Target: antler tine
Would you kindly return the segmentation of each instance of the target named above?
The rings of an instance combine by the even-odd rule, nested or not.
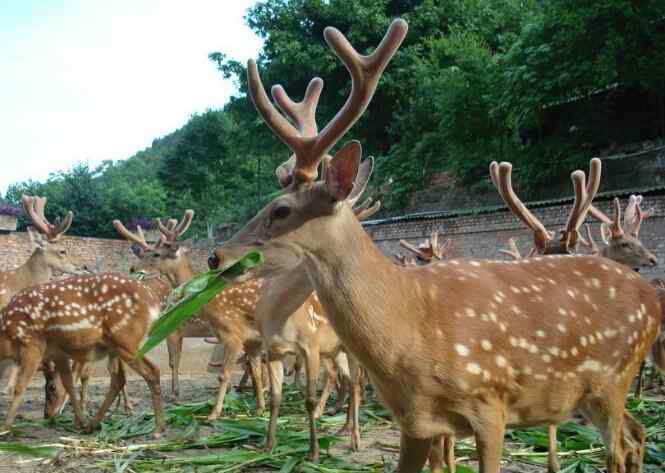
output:
[[[413,253],[417,256],[421,258],[422,260],[427,261],[431,260],[431,257],[424,253],[421,249],[416,247],[405,240],[400,240],[399,242],[400,246],[401,246],[406,249]]]
[[[150,246],[147,242],[143,233],[140,227],[141,226],[137,226],[137,234],[135,234],[130,231],[123,225],[121,221],[116,219],[117,220],[113,220],[112,224],[116,231],[127,240],[137,243],[139,246],[145,250],[149,250]]]
[[[300,102],[294,102],[288,95],[282,85],[276,85],[272,87],[271,92],[273,99],[279,107],[294,123],[303,138],[315,137],[318,131],[315,115],[323,85],[323,79],[316,77],[311,80],[307,87],[303,100]]]
[[[614,202],[614,218],[610,226],[611,233],[613,239],[624,237],[624,232],[622,227],[621,218],[621,207],[619,199],[615,197]]]
[[[29,217],[35,227],[42,233],[48,237],[50,230],[48,225],[45,221],[41,219],[35,208],[35,203],[36,197],[31,196],[23,195],[21,200],[24,210]]]
[[[640,204],[642,200],[642,196],[640,195],[631,194],[629,197],[628,203],[625,208],[624,213],[624,224],[627,232],[633,234],[632,230],[637,222],[638,215],[637,208]]]
[[[324,38],[349,71],[352,81],[351,92],[344,105],[319,134],[308,135],[314,128],[307,126],[305,117],[311,118],[322,87],[322,81],[315,79],[310,83],[304,100],[299,105],[289,99],[283,88],[279,86],[273,87],[271,93],[280,107],[293,118],[300,130],[288,122],[270,101],[261,82],[256,62],[252,59],[248,63],[248,90],[257,110],[276,135],[294,151],[296,160],[293,176],[296,182],[310,182],[316,179],[318,164],[339,139],[345,134],[364,112],[376,89],[381,74],[405,37],[408,27],[404,20],[398,19],[393,21],[380,44],[370,56],[359,55],[338,29],[329,27],[324,30]]]
[[[174,230],[175,234],[176,234],[176,238],[179,238],[187,231],[191,224],[194,216],[194,211],[191,209],[187,209],[184,213],[182,221],[178,224]]]
[[[589,178],[587,183],[584,173],[580,170],[574,171],[571,175],[575,192],[575,200],[566,225],[562,239],[565,249],[574,249],[577,244],[579,236],[579,229],[585,220],[591,206],[592,201],[596,194],[600,185],[601,173],[602,165],[600,159],[594,158],[590,161]]]
[[[24,209],[30,218],[32,222],[46,237],[49,242],[57,241],[70,227],[73,219],[73,212],[69,211],[64,219],[56,225],[51,224],[45,217],[45,208],[47,201],[47,197],[29,196],[23,195],[22,202]]]
[[[515,238],[511,237],[508,241],[509,249],[499,249],[499,252],[507,255],[511,257],[515,260],[519,260],[523,258],[517,246]]]
[[[369,218],[378,212],[381,208],[381,201],[376,201],[372,206],[359,211],[354,211],[356,217],[359,221],[363,221]],[[368,198],[367,201],[371,201],[371,198]]]
[[[588,248],[592,255],[596,255],[600,253],[600,250],[593,237],[591,225],[585,223],[585,227],[587,236],[586,240],[581,239],[580,242],[584,244]]]
[[[493,162],[490,166],[490,172],[493,181],[506,205],[521,221],[534,232],[534,240],[537,248],[542,251],[546,248],[548,243],[553,237],[551,233],[547,231],[543,224],[530,212],[513,191],[511,179],[512,169],[512,164],[504,161],[500,164]]]
[[[330,47],[345,65],[352,78],[351,92],[342,108],[321,132],[313,146],[312,155],[318,157],[325,155],[359,118],[367,107],[376,89],[379,80],[385,68],[405,38],[408,28],[407,22],[402,19],[396,19],[391,24],[381,42],[372,54],[365,56],[358,53],[340,31],[332,27],[324,28],[324,38]]]

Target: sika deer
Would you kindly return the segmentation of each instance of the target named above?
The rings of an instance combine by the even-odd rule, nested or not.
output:
[[[171,389],[173,397],[177,401],[179,394],[179,371],[184,338],[203,338],[215,335],[208,324],[202,317],[193,317],[166,338],[171,374]],[[132,251],[139,260],[143,261],[149,252],[158,250],[164,246],[165,241],[163,235],[154,245],[150,245],[146,240],[141,227],[137,227],[136,233],[132,233],[118,220],[114,220],[113,225],[117,232],[127,240],[133,242]],[[170,283],[163,281],[160,273],[143,279],[144,284],[149,285],[165,302],[173,287]],[[177,222],[172,220],[167,223],[168,230],[173,231]],[[182,235],[187,228],[181,230]]]
[[[212,332],[224,346],[224,360],[219,376],[220,384],[215,405],[208,419],[217,419],[222,411],[225,396],[231,381],[231,377],[236,361],[243,350],[247,354],[250,364],[253,384],[257,400],[257,410],[259,414],[265,409],[261,373],[261,357],[262,341],[256,326],[255,309],[262,283],[262,279],[253,279],[233,285],[218,295],[200,311],[199,317],[208,324]],[[161,247],[147,250],[135,270],[146,272],[149,276],[159,272],[167,276],[173,287],[178,286],[188,281],[195,275],[186,248],[180,246],[177,241],[189,228],[195,212],[187,209],[181,222],[173,226],[164,225],[158,219],[158,225],[163,238]]]
[[[73,212],[69,211],[65,218],[55,225],[50,223],[46,218],[44,214],[47,198],[23,195],[21,200],[24,211],[38,232],[29,226],[28,231],[33,248],[33,252],[28,260],[18,268],[0,272],[0,309],[8,304],[12,297],[24,288],[39,285],[49,281],[52,277],[54,270],[67,274],[82,274],[82,272],[68,254],[67,249],[59,241],[69,228],[73,219]],[[0,380],[6,372],[8,380],[1,393],[11,395],[14,387],[18,370],[16,366],[10,363],[0,363]],[[62,395],[62,386],[55,384],[51,386],[53,396]]]
[[[359,368],[356,361],[348,357],[339,338],[329,323],[315,293],[310,293],[305,302],[298,307],[293,307],[289,299],[294,286],[302,284],[309,286],[306,281],[301,282],[301,274],[289,273],[282,277],[268,278],[264,284],[257,306],[257,320],[268,356],[271,391],[271,415],[266,449],[271,450],[275,447],[277,423],[281,403],[284,372],[284,357],[288,354],[299,356],[305,361],[306,385],[306,407],[308,414],[310,433],[310,460],[317,461],[319,454],[316,425],[316,420],[323,412],[328,398],[335,383],[337,370],[342,378],[342,386],[348,386],[351,390],[346,424],[341,431],[350,431],[352,450],[358,450],[360,437],[358,412],[359,392],[355,384],[359,382]],[[356,180],[349,204],[353,206],[365,189],[372,172],[373,160],[369,159],[364,162],[363,169]],[[380,202],[370,206],[370,198],[353,210],[358,218],[367,218],[379,210]],[[316,400],[316,390],[321,360],[326,366],[326,380],[320,399]],[[344,398],[343,392],[339,392],[339,397]]]
[[[288,191],[277,197],[215,253],[210,262],[213,267],[223,257],[234,262],[252,248],[262,251],[266,262],[252,272],[256,275],[279,275],[302,264],[310,287],[294,288],[291,303],[303,303],[312,288],[316,291],[330,322],[346,348],[365,366],[378,394],[402,425],[399,473],[420,471],[429,453],[433,438],[443,435],[476,436],[481,473],[499,473],[505,427],[558,423],[579,410],[600,429],[608,449],[608,468],[610,473],[641,466],[640,447],[622,432],[625,397],[632,379],[660,329],[661,306],[654,287],[624,266],[602,258],[565,255],[538,256],[519,263],[462,259],[416,268],[399,268],[386,258],[367,235],[345,200],[351,191],[361,158],[361,145],[356,141],[345,144],[327,164],[326,179],[316,182],[316,170],[326,153],[364,110],[373,93],[382,70],[406,34],[406,22],[397,19],[376,51],[370,57],[359,56],[338,31],[327,27],[323,36],[348,66],[353,78],[352,93],[341,111],[316,137],[303,136],[271,105],[259,81],[255,64],[249,62],[249,89],[259,112],[280,138],[297,154]],[[576,188],[586,189],[582,173],[573,173]],[[605,350],[604,339],[611,342],[613,350]],[[272,91],[278,103],[281,88]],[[584,219],[583,205],[575,218]]]
[[[634,235],[625,235],[621,223],[621,211],[618,198],[614,202],[614,220],[610,219],[603,213],[592,205],[593,193],[586,197],[581,193],[582,187],[576,187],[575,202],[566,228],[562,233],[561,242],[578,242],[589,248],[593,255],[600,255],[631,267],[654,265],[656,260],[655,256],[648,251],[637,238],[640,223],[634,223],[642,211],[635,207],[637,200],[632,197],[627,208],[631,224],[630,231]],[[513,191],[511,179],[511,166],[508,162],[498,165],[492,162],[491,175],[495,185],[511,210],[524,212],[526,208]],[[575,212],[584,207],[588,208],[590,213],[603,222],[603,238],[607,246],[601,252],[594,241],[590,227],[586,226],[587,240],[578,235],[571,237],[573,233],[577,233],[584,219],[577,218]],[[548,470],[553,473],[560,469],[557,453],[557,424],[550,424],[548,432],[549,440]],[[517,215],[522,221],[531,222],[530,228],[534,229],[536,242],[538,238],[535,228],[545,228],[534,216],[526,211],[528,214]],[[518,261],[522,258],[513,238],[509,242],[510,250],[498,250]],[[601,162],[595,158],[591,163],[591,176],[600,182]],[[573,243],[551,247],[551,251],[560,251],[575,252],[575,247]],[[637,427],[633,427],[631,418],[623,420],[632,426],[624,431],[626,435],[635,435],[639,437]],[[605,233],[611,233],[611,237],[605,237]],[[592,185],[588,189],[598,186]],[[546,244],[539,247],[545,248]]]
[[[139,282],[118,274],[109,273],[101,275],[79,276],[23,290],[0,312],[0,359],[12,359],[21,366],[14,396],[2,430],[9,430],[14,420],[24,392],[32,376],[43,361],[52,360],[72,401],[77,426],[83,426],[83,413],[74,388],[70,359],[81,364],[107,355],[114,359],[122,360],[143,377],[150,387],[158,433],[165,429],[158,370],[147,358],[135,359],[139,346],[149,327],[159,314],[160,302],[154,293]],[[92,429],[97,426],[123,386],[125,381],[122,370],[112,369],[111,374],[111,385],[102,405],[88,428]]]

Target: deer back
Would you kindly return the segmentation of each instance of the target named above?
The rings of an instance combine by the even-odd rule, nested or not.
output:
[[[130,279],[121,274],[108,273],[100,275],[78,276],[23,290],[0,312],[0,333],[15,344],[27,346],[33,344],[44,350],[66,353],[81,353],[94,349],[97,344],[104,344],[113,339],[123,346],[137,346],[160,311],[160,301],[151,290],[136,280]]]

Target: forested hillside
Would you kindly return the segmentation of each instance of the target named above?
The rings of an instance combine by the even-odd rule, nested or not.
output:
[[[368,52],[379,42],[392,18],[402,16],[410,23],[407,39],[386,71],[368,111],[349,134],[362,142],[366,153],[378,158],[374,186],[392,179],[391,191],[385,204],[388,212],[399,212],[411,193],[424,187],[431,173],[445,171],[471,186],[485,176],[490,160],[509,160],[517,163],[520,192],[528,198],[530,191],[583,165],[596,151],[628,142],[665,137],[665,3],[661,0],[361,0],[278,0],[260,2],[247,13],[246,22],[264,41],[258,64],[266,88],[281,82],[292,97],[301,97],[311,76],[322,76],[325,84],[317,117],[321,128],[343,104],[350,86],[347,72],[323,41],[323,28],[331,24],[341,30],[360,51]],[[190,206],[197,211],[196,232],[201,237],[216,224],[245,222],[277,188],[274,167],[289,156],[288,149],[277,140],[259,118],[246,94],[245,68],[222,51],[210,53],[211,67],[217,67],[222,77],[236,81],[239,93],[223,108],[195,116],[180,129],[153,142],[152,146],[124,161],[108,162],[93,170],[82,164],[53,175],[47,182],[22,182],[11,187],[5,197],[16,204],[22,192],[49,196],[48,215],[58,215],[70,208],[77,213],[71,233],[80,235],[115,236],[109,221],[176,215]]]

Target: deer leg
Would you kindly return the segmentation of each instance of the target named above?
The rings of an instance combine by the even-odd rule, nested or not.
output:
[[[351,449],[358,452],[360,445],[359,409],[360,408],[362,381],[363,379],[359,363],[353,356],[347,355],[350,377],[350,394],[348,402],[347,419],[347,424],[350,423]]]
[[[64,358],[58,358],[54,360],[56,369],[59,374],[64,387],[68,394],[71,401],[74,412],[75,422],[75,426],[80,429],[84,424],[84,417],[82,407],[77,396],[71,366],[69,360]]]
[[[557,424],[550,424],[548,427],[548,473],[555,473],[560,470],[560,466],[558,456],[557,428]]]
[[[241,392],[245,389],[250,377],[250,369],[249,365],[246,365],[243,374],[239,383],[237,387],[237,392]]]
[[[7,384],[5,388],[1,392],[11,398],[13,395],[19,371],[19,366],[12,362],[8,363],[4,372],[0,374],[0,378],[5,373],[7,377]]]
[[[433,439],[419,439],[411,437],[401,431],[400,446],[400,451],[398,464],[396,473],[420,473],[428,457]]]
[[[208,420],[214,420],[219,417],[223,409],[224,398],[231,380],[231,376],[238,357],[242,350],[242,343],[237,338],[229,338],[228,340],[224,339],[224,355],[222,363],[222,367],[219,376],[220,385],[219,386],[215,405],[208,417]]]
[[[305,404],[308,415],[310,435],[310,448],[308,456],[309,460],[316,463],[319,459],[319,452],[318,437],[317,433],[315,412],[317,407],[317,385],[320,368],[319,349],[311,349],[304,352],[306,368],[306,393]]]
[[[14,389],[13,396],[5,421],[0,429],[0,436],[9,432],[14,421],[21,403],[23,395],[31,379],[37,370],[41,362],[42,353],[32,350],[24,350],[20,357],[21,363],[16,384]]]
[[[444,437],[445,436],[441,435],[433,438],[428,457],[429,465],[431,473],[443,473],[444,453]]]
[[[486,402],[478,402],[474,413],[475,418],[472,424],[476,440],[476,446],[479,458],[479,473],[499,473],[502,453],[503,449],[503,441],[505,430],[505,408],[498,399],[490,399]]]
[[[144,378],[151,391],[156,427],[155,437],[159,437],[166,427],[163,401],[161,393],[159,369],[151,362],[147,358],[135,359],[133,355],[127,352],[120,352],[121,359],[135,371]],[[117,370],[118,373],[125,372],[122,370]],[[126,357],[125,353],[130,356]]]
[[[334,413],[338,413],[343,409],[344,401],[352,388],[352,383],[348,355],[343,351],[339,351],[334,359],[335,365],[339,374],[340,382],[335,406]],[[347,424],[349,424],[349,419],[347,415]]]
[[[325,358],[323,362],[327,376],[326,377],[324,386],[313,415],[316,420],[323,414],[327,401],[336,382],[337,376],[337,371],[331,359]]]
[[[116,356],[110,355],[108,363],[110,378],[110,385],[105,397],[96,414],[87,429],[91,432],[97,428],[104,418],[108,410],[114,402],[126,381],[124,371],[122,371],[115,369],[115,363],[119,363]]]
[[[183,339],[178,332],[167,338],[167,347],[169,354],[169,359],[171,371],[171,390],[174,401],[177,402],[179,395],[179,369],[183,345]]]
[[[284,372],[283,361],[280,359],[276,359],[268,361],[268,368],[270,380],[271,396],[271,403],[270,420],[269,424],[266,448],[268,452],[272,451],[276,445],[276,437],[277,421],[279,416],[279,412],[282,400],[282,395]]]
[[[623,449],[625,443],[623,425],[624,412],[623,401],[626,393],[624,392],[624,397],[617,396],[613,393],[608,393],[603,399],[594,399],[586,402],[580,410],[583,416],[597,427],[601,434],[607,450],[607,473],[625,473],[625,461]]]
[[[251,374],[257,405],[256,415],[261,416],[265,409],[265,399],[263,389],[262,367],[261,354],[260,350],[255,352],[248,353],[248,362]]]
[[[128,393],[127,388],[126,375],[125,368],[123,363],[120,359],[116,358],[109,357],[107,367],[108,371],[112,374],[114,370],[119,372],[119,376],[124,380],[122,386],[118,400],[118,405],[122,399],[124,413],[127,415],[131,414],[132,410],[132,405]],[[117,404],[116,409],[117,411],[118,406]]]
[[[644,381],[644,373],[646,366],[646,362],[642,361],[639,371],[636,388],[635,391],[635,398],[640,399],[642,394]]]
[[[628,412],[624,412],[623,419],[623,433],[626,453],[625,462],[625,468],[627,473],[641,473],[645,449],[646,437],[646,432],[642,424],[640,423],[632,416]]]
[[[74,369],[75,381],[78,380],[80,381],[80,404],[83,411],[87,411],[88,404],[89,382],[90,375],[90,371],[92,364],[88,362],[78,363],[77,361],[74,365]]]

